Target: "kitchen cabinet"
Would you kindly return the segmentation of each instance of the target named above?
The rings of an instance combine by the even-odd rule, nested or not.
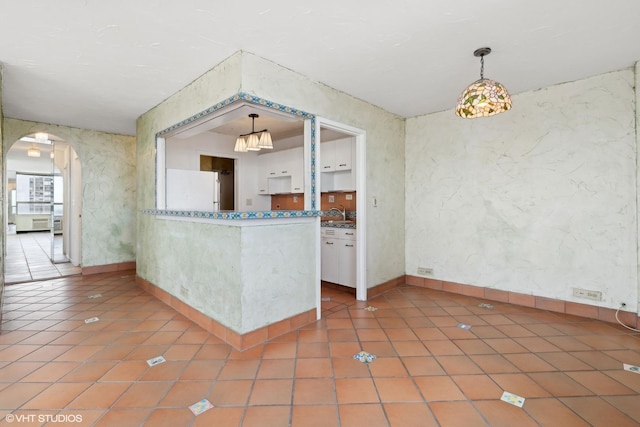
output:
[[[354,142],[354,138],[344,138],[323,143],[320,145],[321,149],[321,172],[331,172],[348,170],[352,170],[352,165]]]
[[[263,154],[258,157],[258,168],[259,172],[258,183],[258,194],[267,195],[287,193],[304,193],[304,166],[303,147],[297,147],[292,149]]]
[[[355,229],[346,229],[323,227],[321,231],[321,280],[355,288],[356,284],[356,233]]]
[[[320,170],[321,188],[321,192],[346,191],[356,191],[356,174],[355,161],[356,157],[355,150],[355,138],[351,137],[332,141],[321,144],[321,165]]]

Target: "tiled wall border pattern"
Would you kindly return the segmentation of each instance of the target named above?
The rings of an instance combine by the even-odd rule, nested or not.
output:
[[[192,307],[158,287],[152,283],[136,275],[136,282],[140,288],[151,294],[212,334],[239,351],[243,351],[257,345],[276,337],[297,329],[305,325],[316,321],[316,308],[244,334],[240,334],[230,329]]]
[[[315,115],[243,92],[240,92],[220,102],[157,133],[155,138],[157,151],[157,140],[182,127],[187,126],[236,102],[246,102],[275,110],[310,120],[311,129],[310,142],[311,174],[310,178],[311,206],[311,211],[281,211],[277,213],[268,211],[262,212],[204,212],[182,211],[171,211],[152,209],[143,209],[143,214],[193,217],[195,215],[204,218],[227,219],[246,219],[275,218],[301,216],[314,216],[317,208],[316,185],[316,159],[317,121]],[[158,171],[156,159],[155,170],[157,178]],[[155,204],[157,208],[157,187]]]

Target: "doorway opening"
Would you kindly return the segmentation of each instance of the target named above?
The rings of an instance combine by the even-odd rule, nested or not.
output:
[[[214,211],[222,210],[223,211],[231,211],[235,210],[235,159],[222,157],[204,155],[200,155],[200,171],[214,172]]]
[[[67,142],[54,135],[37,133],[28,135],[15,142],[7,152],[5,168],[5,221],[6,245],[4,278],[6,284],[11,284],[81,274],[81,167],[77,154]]]
[[[324,221],[321,221],[321,248],[320,255],[321,277],[318,295],[326,294],[331,296],[322,296],[321,302],[324,306],[331,305],[327,298],[335,298],[337,303],[353,302],[353,294],[356,300],[367,301],[366,260],[366,155],[366,131],[319,117],[317,119],[319,129],[318,136],[320,175],[316,181],[320,181],[321,208]],[[330,278],[335,280],[324,281],[322,270],[328,270]],[[336,294],[341,289],[344,295]],[[337,281],[337,286],[332,283]]]

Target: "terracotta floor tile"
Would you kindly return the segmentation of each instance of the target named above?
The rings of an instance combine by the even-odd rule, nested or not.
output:
[[[387,427],[388,424],[381,404],[354,404],[352,405],[342,405],[338,407],[340,421],[340,425],[345,427],[350,426]]]
[[[541,353],[536,355],[560,371],[578,371],[594,369],[592,367],[584,362],[568,353],[563,352],[559,353]]]
[[[114,360],[119,361],[126,358],[127,355],[133,351],[137,347],[134,345],[110,345],[92,355],[89,359],[96,360]]]
[[[584,419],[591,425],[600,426],[632,427],[638,425],[639,420],[634,420],[621,412],[599,397],[568,397],[560,399],[563,403]]]
[[[335,330],[328,330],[327,333],[329,342],[343,342],[347,341],[351,342],[353,341],[357,341],[358,339],[355,329],[337,329]]]
[[[80,365],[80,362],[49,362],[49,363],[42,365],[42,367],[33,371],[22,379],[23,382],[55,382]],[[0,379],[2,376],[0,370]]]
[[[196,417],[194,422],[193,427],[209,427],[213,426],[218,427],[237,427],[241,425],[241,421],[244,413],[244,408],[218,407],[214,407]]]
[[[413,330],[416,335],[419,339],[423,341],[442,340],[446,340],[447,336],[443,333],[442,333],[440,329],[435,327],[426,327],[424,328],[414,328]]]
[[[138,380],[141,381],[162,381],[175,380],[181,376],[185,369],[188,363],[187,361],[168,361],[157,365],[156,365],[146,370]]]
[[[231,347],[226,344],[207,344],[202,346],[201,350],[195,355],[194,359],[226,359],[231,351]]]
[[[83,383],[66,383],[53,384],[21,407],[23,409],[62,409],[79,395],[87,389],[91,384],[87,382]]]
[[[528,398],[545,397],[549,397],[551,394],[528,376],[524,374],[493,374],[488,376],[504,391],[507,391],[522,397]]]
[[[371,377],[371,374],[369,368],[367,364],[357,362],[352,358],[332,358],[331,362],[333,369],[334,377],[337,378]]]
[[[263,359],[273,359],[296,358],[296,353],[297,347],[296,343],[291,342],[289,343],[267,343],[264,348]]]
[[[630,389],[606,375],[600,372],[594,371],[579,371],[577,372],[567,372],[566,374],[574,380],[581,384],[595,394],[600,396],[609,395],[615,395],[634,394],[634,391]]]
[[[492,338],[488,339],[485,339],[485,343],[494,349],[498,353],[502,354],[513,353],[525,353],[529,352],[528,350],[513,339],[509,338]]]
[[[87,361],[79,366],[59,380],[61,382],[92,382],[96,381],[115,366],[117,362],[113,361]]]
[[[602,398],[614,407],[624,414],[640,423],[640,395],[636,393],[636,394],[629,396],[603,396]]]
[[[293,379],[265,379],[263,380],[256,380],[249,400],[249,405],[290,405],[292,400]]]
[[[165,396],[172,384],[171,382],[147,382],[145,383],[135,383],[114,403],[113,407],[118,408],[151,408],[158,406],[158,402]]]
[[[361,344],[361,349],[362,349],[376,355],[378,357],[394,357],[398,355],[393,345],[390,341],[362,341]]]
[[[127,360],[146,360],[162,355],[167,351],[170,346],[168,345],[140,345],[130,352],[126,357]]]
[[[459,402],[434,402],[429,404],[430,408],[440,425],[450,427],[467,427],[472,426],[476,427],[485,426],[489,426],[474,407],[469,402],[461,401]]]
[[[186,426],[190,425],[194,418],[193,414],[187,407],[175,409],[165,408],[156,409],[153,411],[145,422],[144,426],[157,427],[165,427]]]
[[[620,362],[602,352],[598,351],[579,351],[575,352],[569,352],[569,354],[581,360],[587,364],[598,370],[608,370],[615,369],[620,367]]]
[[[630,373],[621,369],[615,369],[617,370],[605,371],[601,371],[606,375],[610,377],[629,388],[640,394],[640,375],[630,375]]]
[[[289,424],[291,410],[289,406],[255,406],[247,408],[242,425],[244,427],[271,427],[288,426]]]
[[[552,344],[544,338],[536,337],[518,337],[513,339],[515,341],[527,349],[531,352],[535,353],[552,352],[556,352],[561,350],[558,347]]]
[[[130,384],[128,383],[97,383],[88,388],[68,405],[67,407],[71,409],[94,408],[108,408],[129,388]]]
[[[255,378],[258,369],[259,361],[255,360],[229,360],[222,369],[219,376],[219,379],[229,380],[232,379],[251,379]]]
[[[187,406],[199,401],[206,397],[211,386],[211,381],[176,381],[166,394],[164,398],[159,402],[158,406],[166,406],[170,407]]]
[[[42,362],[27,362],[20,361],[12,363],[6,362],[5,366],[0,369],[0,382],[15,382],[28,375],[34,371],[42,367],[45,364]]]
[[[73,348],[73,346],[69,345],[47,345],[49,346],[44,346],[26,355],[19,360],[23,362],[32,361],[51,361]]]
[[[398,403],[417,402],[422,402],[423,399],[411,378],[379,378],[375,377],[374,382],[379,394],[381,402],[394,402]]]
[[[472,361],[482,369],[482,371],[488,374],[497,373],[511,373],[520,372],[520,369],[509,362],[506,358],[501,355],[493,354],[489,354],[487,355],[473,355],[469,356]]]
[[[357,336],[360,341],[385,341],[389,340],[383,329],[362,329],[357,331]]]
[[[311,406],[297,405],[292,408],[292,418],[291,427],[339,427],[339,423],[337,406],[333,405],[315,405]]]
[[[426,403],[385,403],[383,406],[389,422],[390,427],[436,427],[437,424],[431,411]]]
[[[419,339],[415,333],[407,327],[402,328],[385,328],[384,330],[389,340],[395,342],[418,341]]]
[[[393,341],[392,344],[396,351],[399,356],[429,356],[430,353],[425,346],[421,341]]]
[[[440,364],[447,374],[452,375],[479,374],[483,373],[482,371],[469,357],[460,355],[460,356],[455,355],[453,356],[436,356],[435,359]]]
[[[335,380],[337,400],[339,404],[354,403],[376,403],[380,401],[374,384],[372,378],[341,378]]]
[[[466,398],[453,380],[448,376],[430,376],[426,377],[415,377],[413,378],[426,402],[437,401],[447,401],[466,400]]]
[[[326,330],[299,330],[299,337],[298,342],[328,342],[328,335]]]
[[[529,377],[556,397],[565,396],[580,396],[593,395],[594,393],[574,380],[566,374],[562,372],[551,372],[549,373],[530,373]]]
[[[526,401],[523,410],[542,426],[556,426],[587,427],[589,424],[561,402],[559,400],[551,398],[544,398],[542,399],[530,399]]]
[[[454,344],[463,351],[466,355],[483,354],[494,354],[497,352],[495,350],[486,344],[483,340],[477,339],[462,339],[458,340],[453,340]]]
[[[499,399],[504,391],[487,375],[459,375],[451,377],[456,384],[468,399],[474,400],[487,399]]]
[[[100,378],[100,381],[136,381],[149,367],[145,361],[139,360],[126,360],[119,363]]]
[[[51,384],[43,383],[14,383],[0,391],[0,409],[15,410],[47,388]]]
[[[488,422],[491,427],[510,427],[514,426],[523,427],[537,427],[538,423],[532,419],[529,415],[520,408],[498,400],[492,401],[477,401],[472,403]]]
[[[400,358],[380,357],[368,365],[370,372],[373,377],[407,377],[408,374]],[[353,363],[361,363],[354,360]]]
[[[41,349],[41,345],[27,345],[17,344],[0,351],[0,361],[9,361],[11,362],[19,360],[21,358],[26,356],[31,353]]]
[[[454,355],[462,355],[464,352],[451,341],[439,341],[434,340],[432,341],[423,341],[427,349],[431,354],[435,356]]]
[[[328,357],[330,353],[330,348],[328,343],[324,342],[312,342],[310,343],[299,343],[297,349],[297,357],[302,358],[307,358]],[[343,344],[341,343],[332,343],[332,345]]]
[[[496,329],[498,330],[508,337],[512,338],[521,337],[532,337],[537,335],[531,331],[520,325],[512,324],[504,324],[502,325],[495,325]]]
[[[156,332],[149,336],[148,334],[140,334],[141,337],[147,337],[142,343],[147,345],[170,344],[174,344],[183,333],[179,331],[160,331]]]
[[[401,359],[406,368],[411,376],[438,375],[442,375],[446,373],[434,357],[402,357]]]
[[[336,394],[334,380],[332,379],[296,379],[294,383],[293,394],[293,404],[296,405],[323,404],[336,404]]]
[[[253,380],[232,380],[228,381],[218,381],[214,383],[207,399],[215,406],[242,406],[247,404],[248,400],[253,384]]]
[[[201,345],[184,344],[184,345],[177,344],[173,345],[166,350],[163,355],[167,360],[188,360],[192,359],[197,352],[201,349]]]
[[[593,349],[582,342],[573,337],[569,336],[546,336],[545,339],[563,351],[588,351]]]
[[[137,427],[142,426],[144,421],[152,411],[149,409],[112,409],[98,420],[94,427],[111,427],[115,426],[122,427]]]
[[[318,377],[322,378],[331,376],[331,367],[329,359],[313,358],[308,359],[298,359],[296,363],[295,374],[297,378],[301,378]]]
[[[54,360],[59,361],[83,361],[89,358],[96,353],[102,350],[105,346],[101,346],[89,345],[88,346],[82,345],[74,347],[59,356]]]
[[[330,353],[332,357],[346,357],[351,358],[355,354],[356,354],[363,349],[362,344],[356,341],[349,342],[333,342],[329,344]]]

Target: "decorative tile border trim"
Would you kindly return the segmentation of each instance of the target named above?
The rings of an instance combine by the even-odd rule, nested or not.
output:
[[[93,266],[86,267],[82,267],[81,275],[87,275],[111,272],[130,270],[136,270],[136,264],[135,260],[130,262],[126,262],[110,264]]]
[[[208,219],[237,220],[262,219],[285,218],[294,218],[315,217],[319,216],[319,211],[300,211],[296,210],[288,211],[240,211],[208,212],[204,211],[172,210],[145,209],[141,213],[152,215],[159,215],[179,217],[184,217]]]
[[[216,321],[150,282],[136,275],[136,283],[139,287],[174,309],[187,318],[200,326],[208,332],[235,348],[236,350],[243,351],[277,337],[298,329],[306,325],[316,321],[316,310],[315,308],[299,314],[244,334],[240,334]]]
[[[311,203],[311,211],[317,210],[316,173],[316,167],[317,165],[316,156],[317,124],[316,115],[291,107],[268,100],[244,92],[240,92],[212,106],[173,125],[156,133],[155,139],[157,148],[157,139],[162,137],[182,127],[187,126],[236,102],[246,102],[282,112],[305,119],[310,120],[311,128],[310,143],[311,173],[310,181]],[[156,179],[157,183],[157,159],[155,166]],[[157,192],[155,204],[157,205]]]
[[[615,317],[616,310],[592,305],[542,297],[482,287],[407,275],[406,284],[430,289],[437,290],[474,297],[488,300],[501,302],[560,313],[598,320],[617,324]],[[640,325],[640,317],[636,313],[625,311],[619,311],[620,320],[628,326],[636,328]]]

